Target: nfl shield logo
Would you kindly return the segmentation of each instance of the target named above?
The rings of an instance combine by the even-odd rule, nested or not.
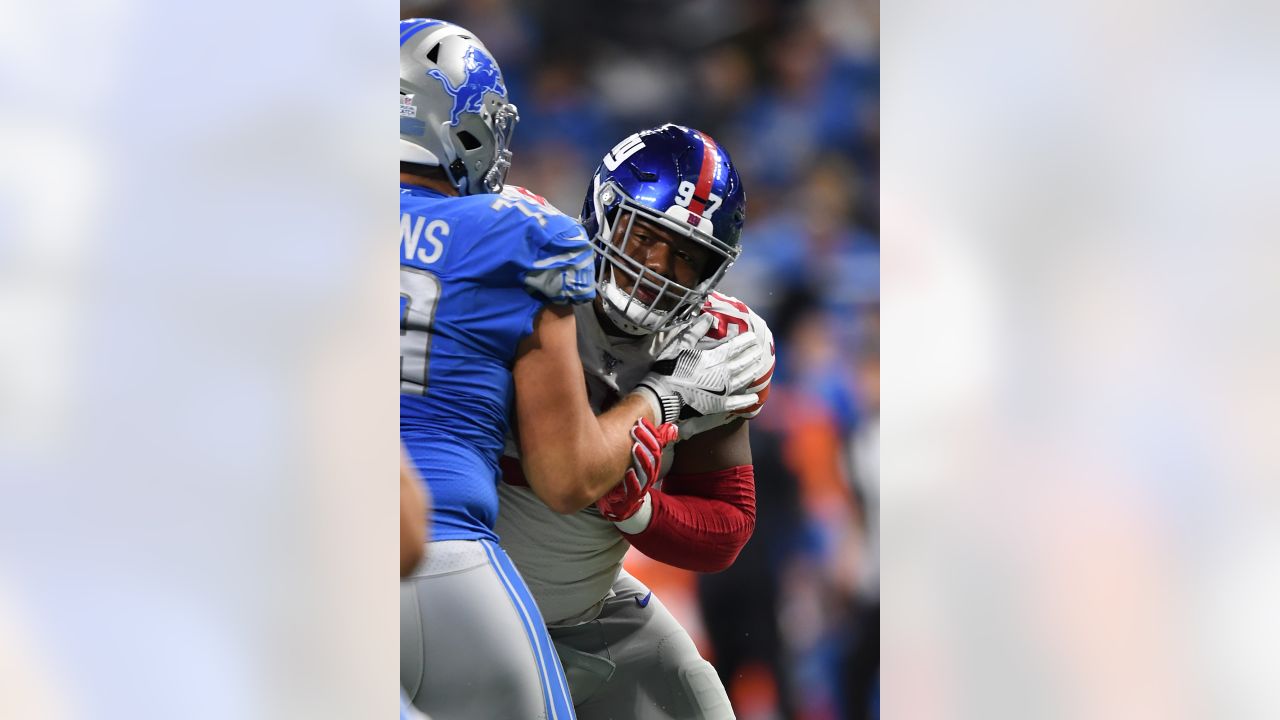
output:
[[[417,109],[413,102],[414,95],[410,94],[400,94],[400,118],[416,118]]]

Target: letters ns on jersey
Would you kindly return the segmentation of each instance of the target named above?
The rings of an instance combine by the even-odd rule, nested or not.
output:
[[[432,264],[440,258],[443,252],[442,237],[448,237],[451,229],[446,221],[437,219],[429,222],[422,216],[415,217],[408,213],[401,213],[401,243],[403,260],[411,262],[415,261],[424,264]],[[424,240],[427,246],[422,246]]]

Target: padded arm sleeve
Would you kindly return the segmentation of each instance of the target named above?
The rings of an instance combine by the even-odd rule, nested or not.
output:
[[[689,475],[670,475],[663,482],[662,488],[649,491],[654,513],[648,527],[637,535],[624,534],[632,545],[651,558],[676,567],[697,572],[719,572],[731,566],[755,528],[755,494],[753,465],[741,465],[714,472]]]

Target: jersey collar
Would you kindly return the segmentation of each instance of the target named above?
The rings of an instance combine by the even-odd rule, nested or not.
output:
[[[419,185],[400,181],[400,187],[402,191],[417,196],[449,197],[446,195],[436,190]]]

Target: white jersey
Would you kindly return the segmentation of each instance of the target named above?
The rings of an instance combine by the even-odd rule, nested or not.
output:
[[[610,593],[630,544],[611,522],[602,517],[594,505],[570,516],[551,511],[529,488],[499,484],[499,515],[495,529],[502,544],[524,578],[548,625],[573,625],[593,619]],[[609,408],[634,387],[648,371],[658,354],[685,331],[681,328],[659,335],[636,338],[610,336],[603,331],[592,304],[574,306],[580,355],[586,375],[590,403],[597,414]],[[716,325],[694,347],[712,347],[750,328],[772,353],[772,337],[764,321],[744,304],[727,296],[712,294],[703,310],[716,316]],[[681,422],[682,439],[740,418],[754,417],[759,411],[759,405],[744,413],[711,415]],[[663,474],[671,465],[674,443],[663,453]],[[516,455],[511,442],[507,454]]]

